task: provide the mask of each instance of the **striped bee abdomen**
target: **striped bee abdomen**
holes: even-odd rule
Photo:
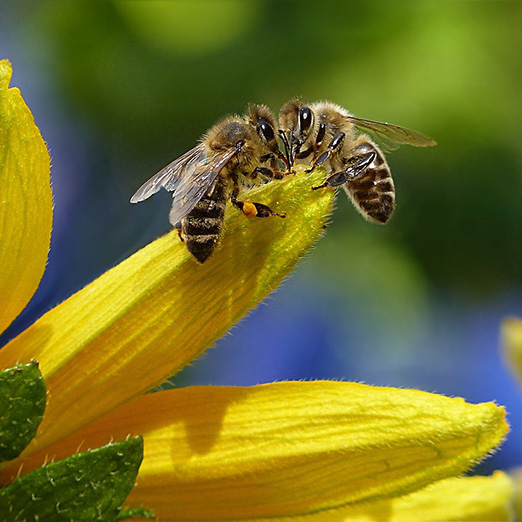
[[[182,232],[187,249],[194,256],[198,262],[203,263],[208,259],[220,241],[223,228],[226,204],[230,196],[230,187],[227,179],[219,175],[213,185],[195,206],[190,213],[181,220],[181,226]]]
[[[383,224],[387,223],[395,208],[395,188],[389,167],[381,150],[365,136],[360,136],[357,145],[350,153],[354,156],[375,152],[376,156],[372,163],[362,173],[345,183],[343,187],[355,206],[367,220]]]

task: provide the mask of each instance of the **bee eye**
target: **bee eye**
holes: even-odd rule
[[[313,113],[308,107],[304,107],[299,110],[299,126],[301,133],[305,133],[311,128],[313,121]]]
[[[266,142],[274,141],[275,137],[274,130],[272,126],[268,121],[263,118],[259,117],[257,123],[257,128],[258,132]]]

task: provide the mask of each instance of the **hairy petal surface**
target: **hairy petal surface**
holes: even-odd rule
[[[372,522],[380,521],[393,522],[507,522],[512,520],[511,498],[513,490],[513,483],[504,473],[496,472],[492,477],[481,477],[451,478],[439,481],[408,495],[357,504],[335,510],[322,511],[308,516],[287,517],[274,519],[280,522]]]
[[[145,452],[137,483],[128,500],[130,506],[144,505],[156,512],[162,520],[184,521],[250,519],[294,516],[316,513],[365,501],[375,501],[408,493],[440,479],[461,473],[499,444],[507,430],[503,409],[491,403],[471,405],[463,401],[417,391],[373,387],[352,383],[319,381],[277,383],[251,387],[192,387],[156,393],[139,397],[71,437],[24,462],[24,471],[38,465],[43,460],[105,443],[108,437],[120,438],[137,432],[144,436]],[[12,465],[2,473],[8,481],[19,470]]]

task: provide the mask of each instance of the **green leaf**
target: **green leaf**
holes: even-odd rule
[[[65,460],[42,467],[15,481],[12,485],[0,490],[0,521],[34,521],[71,522],[114,521],[121,506],[133,487],[143,456],[143,438],[137,437],[71,456]]]
[[[156,517],[155,513],[149,510],[139,507],[141,508],[135,508],[125,509],[121,510],[115,520],[117,521],[124,520],[137,517],[151,519],[155,519]]]
[[[19,365],[0,371],[0,462],[16,458],[34,437],[42,419],[44,413],[46,401],[46,389],[44,380],[36,362]]]

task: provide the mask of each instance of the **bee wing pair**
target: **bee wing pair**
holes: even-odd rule
[[[238,142],[235,147],[230,147],[217,154],[209,155],[203,142],[201,143],[172,162],[142,185],[131,198],[131,203],[135,203],[145,200],[163,188],[173,194],[173,201],[169,219],[174,226],[189,214],[210,189],[220,173],[241,150],[242,142]],[[437,145],[435,141],[423,134],[413,130],[387,123],[358,118],[350,115],[342,114],[360,131],[378,135],[379,142],[383,142],[391,149],[393,145],[407,144],[420,147]],[[281,131],[281,137],[285,138],[285,133]],[[286,148],[289,144],[283,139]]]
[[[141,202],[156,193],[162,188],[173,193],[173,200],[172,207],[169,217],[170,222],[175,225],[192,210],[210,188],[221,171],[235,155],[239,152],[239,148],[230,148],[210,160],[206,154],[204,144],[200,144],[178,158],[161,170],[142,185],[130,199],[131,203]]]
[[[437,143],[431,138],[417,131],[396,125],[388,123],[358,118],[353,116],[346,117],[352,122],[357,129],[368,133],[387,149],[391,150],[395,149],[400,145],[405,144],[417,147],[435,146]]]

